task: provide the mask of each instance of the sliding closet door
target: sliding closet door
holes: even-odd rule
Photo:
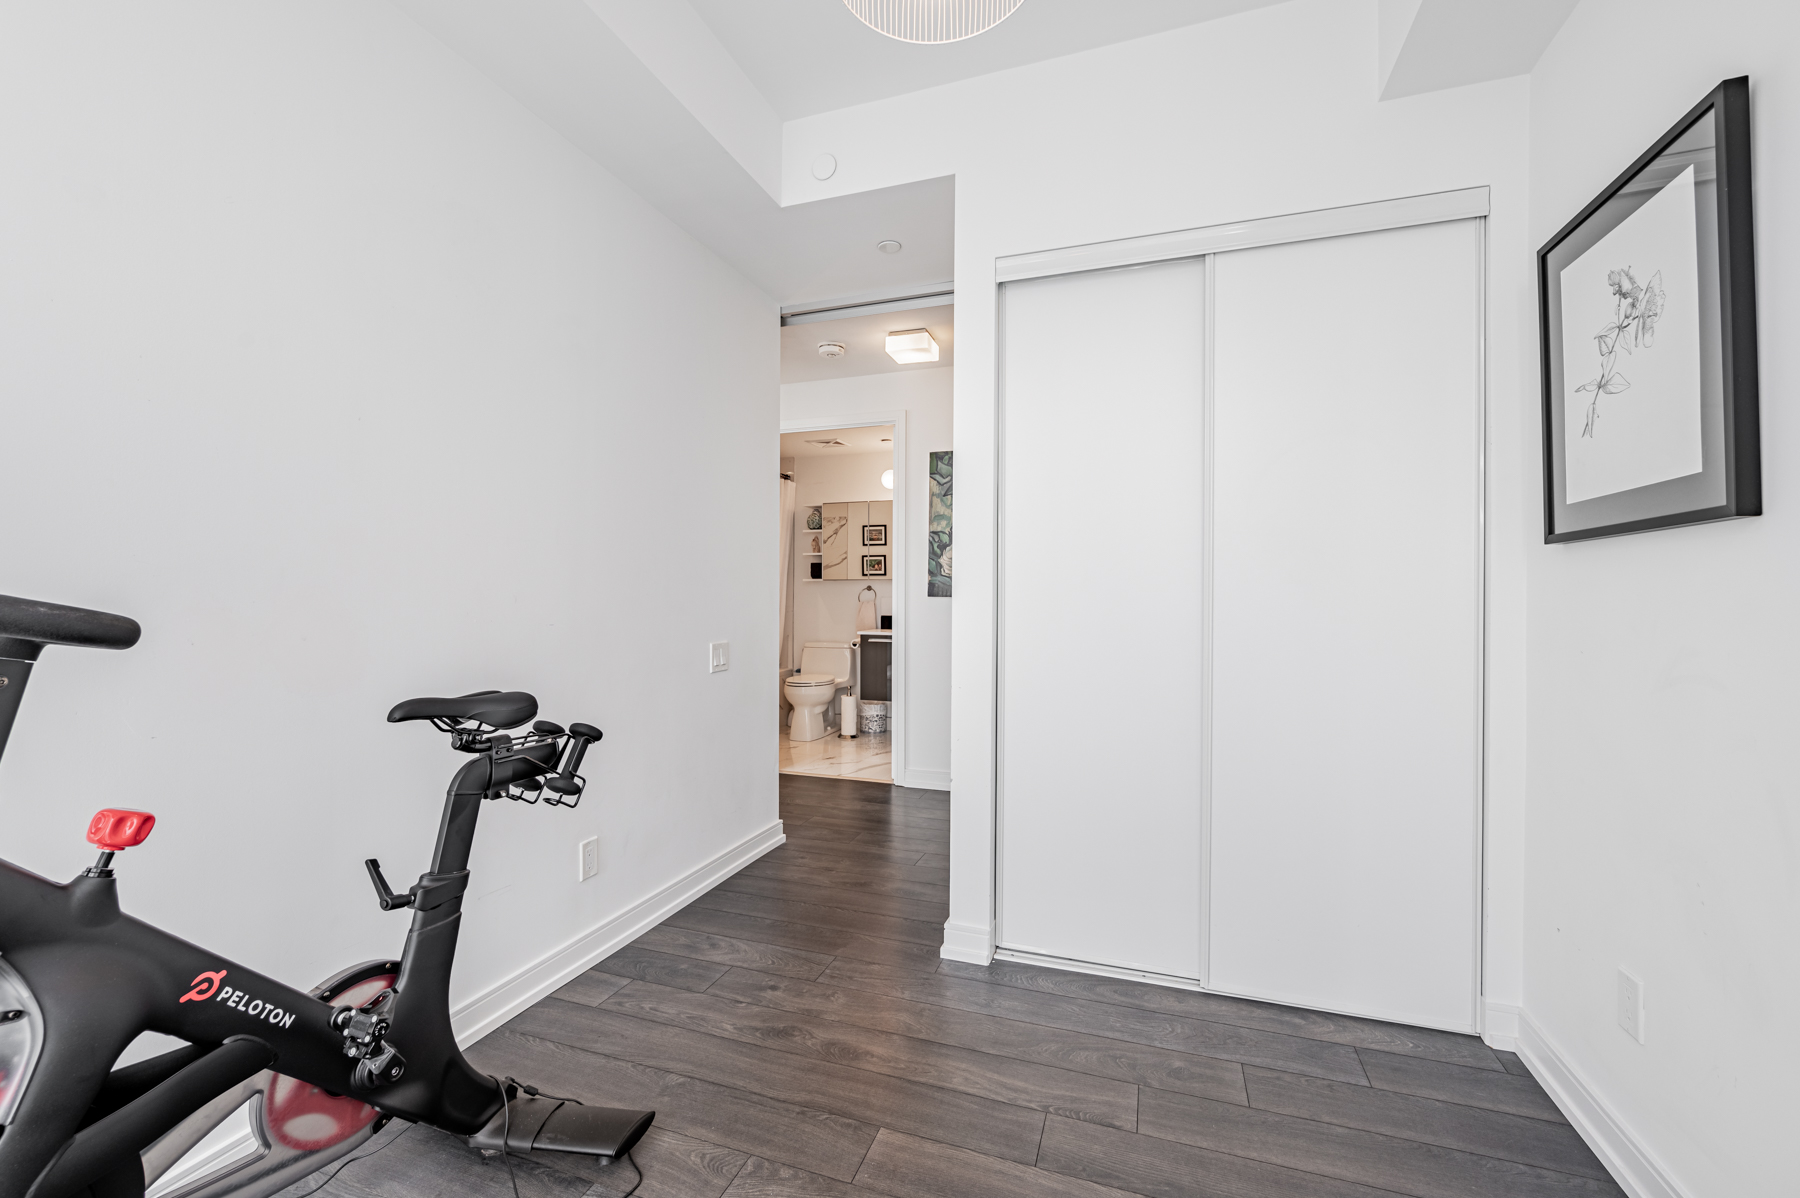
[[[1195,978],[1200,966],[1201,634],[1205,265],[1192,261],[1009,283],[1002,288],[1002,546],[999,747],[1000,945],[1017,950]]]
[[[1480,475],[1480,223],[1468,220],[1220,254],[1215,260],[1214,642],[1212,739],[1210,988],[1257,997],[1444,1028],[1474,1029],[1477,961]]]

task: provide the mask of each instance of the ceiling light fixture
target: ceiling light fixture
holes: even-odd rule
[[[883,472],[881,476],[881,483],[884,488],[889,490],[893,490],[893,472],[891,468]]]
[[[909,364],[937,362],[940,355],[939,345],[926,328],[888,333],[885,342],[886,353],[898,364]]]
[[[856,17],[871,28],[894,39],[915,44],[938,44],[962,40],[983,33],[1002,22],[1019,8],[1023,0],[845,0],[845,4]]]
[[[818,353],[820,357],[828,360],[842,357],[847,350],[842,343],[827,342],[818,344]]]

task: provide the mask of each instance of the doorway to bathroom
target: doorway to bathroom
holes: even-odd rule
[[[781,440],[783,560],[779,767],[783,773],[893,782],[899,681],[894,649],[897,557],[904,540],[899,525],[905,506],[896,502],[897,466],[901,460],[902,421],[784,430]]]

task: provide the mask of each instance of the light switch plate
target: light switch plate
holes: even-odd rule
[[[1622,1029],[1640,1044],[1644,1041],[1643,985],[1641,981],[1621,968],[1618,972],[1617,985],[1617,1022]]]
[[[729,669],[729,642],[725,641],[709,643],[709,664],[710,672],[719,672]]]
[[[591,837],[579,843],[579,881],[585,881],[598,875],[598,837]]]

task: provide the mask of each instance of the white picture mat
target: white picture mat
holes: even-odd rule
[[[1480,221],[1470,220],[1222,254],[1215,259],[1213,665],[1209,987],[1251,997],[1462,1031],[1475,1030],[1478,940],[1481,362]],[[1317,296],[1340,296],[1327,321],[1299,319]]]
[[[1002,474],[999,944],[1005,948],[1189,978],[1200,971],[1201,784],[1205,265],[1198,259],[1138,268],[1033,279],[1002,287]]]
[[[1562,309],[1565,499],[1570,504],[1697,473],[1703,469],[1699,289],[1694,167],[1690,166],[1559,273]],[[1594,337],[1618,318],[1618,302],[1608,282],[1608,273],[1629,267],[1640,286],[1659,274],[1667,302],[1649,345],[1633,345],[1629,336],[1621,337],[1613,367],[1630,385],[1616,394],[1599,396],[1598,418],[1592,436],[1582,436],[1593,393],[1575,390],[1600,376],[1602,360]]]

